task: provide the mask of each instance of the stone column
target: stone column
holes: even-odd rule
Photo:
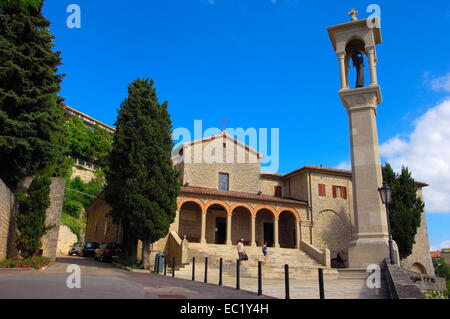
[[[347,75],[345,63],[345,59],[346,55],[345,52],[339,52],[337,54],[339,61],[340,75],[341,85],[341,89],[347,88]]]
[[[232,214],[227,214],[227,218],[226,235],[226,245],[232,246],[231,236],[232,218]]]
[[[206,244],[206,211],[202,212],[201,229],[201,239],[200,243],[202,244]]]
[[[389,256],[387,219],[385,207],[382,203],[377,189],[382,186],[382,175],[376,123],[376,107],[381,101],[381,94],[378,85],[354,89],[338,91],[349,117],[351,152],[353,196],[354,204],[355,227],[356,231],[349,245],[348,255],[350,268],[365,268],[370,264],[379,264]]]
[[[378,83],[377,78],[376,66],[375,55],[375,50],[373,46],[368,46],[367,48],[366,46],[368,56],[368,60],[370,72],[370,85],[375,85]]]
[[[299,249],[300,247],[300,221],[296,221],[295,228],[296,240],[296,244],[295,248]]]
[[[276,248],[280,248],[279,241],[279,231],[278,222],[278,218],[275,218],[274,221],[274,247]]]
[[[252,247],[256,247],[255,233],[257,232],[255,231],[256,225],[256,216],[251,216],[251,245]]]

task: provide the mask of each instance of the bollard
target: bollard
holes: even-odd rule
[[[172,270],[172,276],[174,279],[175,275],[175,257],[173,257]]]
[[[209,258],[205,257],[205,270],[204,279],[204,283],[207,283],[207,275],[208,263],[208,259]]]
[[[285,299],[290,299],[289,288],[289,265],[287,264],[285,264]]]
[[[325,299],[324,293],[324,289],[323,274],[323,269],[321,268],[318,269],[319,281],[319,285],[320,299]]]
[[[239,290],[240,288],[240,261],[241,260],[237,259],[236,272],[236,290]]]
[[[222,270],[223,264],[222,266],[223,262],[223,258],[220,258],[219,263],[219,286],[222,286],[222,272],[223,268]]]
[[[154,267],[154,273],[159,274],[159,266],[160,258],[157,257],[156,260]]]
[[[195,257],[193,257],[192,262],[192,281],[195,281]]]
[[[262,262],[260,261],[258,261],[258,295],[262,295]]]
[[[164,258],[164,276],[166,276],[167,268],[167,258]]]

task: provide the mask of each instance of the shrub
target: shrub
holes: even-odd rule
[[[51,263],[51,259],[47,257],[41,256],[32,256],[34,257],[25,258],[25,259],[18,257],[5,259],[0,261],[0,268],[12,268],[35,269],[41,269]]]

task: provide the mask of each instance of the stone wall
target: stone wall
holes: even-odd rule
[[[429,242],[426,219],[425,211],[422,213],[421,224],[417,231],[415,238],[415,243],[413,246],[412,254],[405,259],[401,260],[401,266],[406,269],[409,270],[422,273],[433,276],[435,275],[434,267],[431,259]],[[422,190],[418,188],[417,195],[423,200]]]
[[[59,256],[66,256],[74,243],[78,242],[77,237],[77,235],[72,232],[68,226],[64,225],[60,225],[56,255]]]
[[[255,162],[252,162],[253,154],[239,145],[233,143],[228,139],[220,138],[209,142],[205,142],[200,145],[186,146],[184,150],[184,163],[183,182],[189,182],[189,186],[196,186],[217,189],[219,183],[218,179],[219,173],[229,173],[229,191],[238,191],[256,193],[261,189],[260,168],[260,159],[256,157]],[[203,152],[208,152],[213,146],[222,151],[222,163],[213,162],[209,164],[200,158],[201,162],[195,163],[194,153],[195,147],[203,147]],[[244,154],[245,162],[241,164],[239,154]],[[223,142],[228,146],[223,149]],[[188,159],[190,155],[190,164]]]
[[[5,258],[9,256],[8,251],[10,247],[11,237],[11,223],[14,221],[17,208],[15,204],[15,199],[13,194],[0,178],[0,260]]]
[[[56,254],[58,239],[60,224],[60,222],[62,207],[64,199],[65,178],[56,178],[51,178],[50,193],[50,205],[46,211],[46,225],[55,225],[42,239],[42,245],[43,255],[52,259],[56,258]],[[18,186],[18,190],[25,191],[30,185],[32,181],[32,177],[27,177],[20,181]]]
[[[80,178],[84,183],[88,183],[96,177],[95,172],[95,171],[83,168],[80,166],[73,166],[72,168],[72,172],[71,179],[75,178],[76,177],[80,177]]]
[[[101,196],[97,198],[93,204],[87,208],[88,216],[88,220],[86,228],[86,235],[85,242],[90,242],[88,241],[97,242],[100,244],[122,242],[122,236],[123,236],[121,227],[117,224],[113,223],[112,218],[105,215],[112,209]]]

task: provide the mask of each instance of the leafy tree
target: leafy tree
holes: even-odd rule
[[[61,63],[60,52],[53,52],[53,38],[48,29],[50,22],[43,17],[41,11],[42,1],[23,0],[17,1],[0,0],[0,9],[0,164],[1,168],[0,177],[11,189],[15,189],[18,181],[25,176],[30,176],[46,167],[52,167],[52,175],[63,175],[64,168],[62,164],[67,162],[62,152],[62,147],[64,139],[64,112],[62,106],[62,100],[57,95],[63,75],[56,74],[58,67]]]
[[[383,175],[383,180],[387,182],[392,188],[392,192],[391,201],[389,205],[389,214],[392,238],[397,243],[399,250],[399,254],[401,259],[407,258],[412,252],[413,247],[417,230],[421,223],[421,215],[424,210],[424,203],[417,195],[417,186],[408,169],[403,166],[400,174],[395,173],[389,163],[385,163],[385,165],[382,169]]]
[[[84,124],[82,120],[77,117],[72,117],[66,124],[67,131],[66,144],[67,152],[73,156],[78,158],[95,164],[105,169],[107,165],[107,158],[111,150],[112,144],[112,136],[105,130],[96,125],[94,129],[90,129]]]
[[[434,257],[436,258],[432,258],[436,276],[441,277],[446,279],[446,281],[450,281],[450,267],[446,262],[444,258],[440,257]]]
[[[128,86],[128,96],[121,104],[116,124],[117,130],[114,136],[109,169],[106,175],[105,199],[112,207],[111,215],[115,221],[121,220],[129,237],[128,244],[133,246],[136,238],[142,240],[143,246],[143,262],[144,268],[148,269],[149,265],[150,244],[163,237],[168,233],[169,225],[173,222],[177,206],[176,199],[179,193],[180,184],[178,180],[179,172],[172,166],[171,153],[174,144],[171,138],[172,126],[166,102],[159,105],[153,80],[146,80],[137,79]]]
[[[26,193],[18,193],[17,196],[19,204],[19,211],[16,217],[17,230],[18,232],[16,243],[17,248],[26,257],[30,257],[35,255],[41,249],[42,245],[41,238],[55,225],[46,225],[46,210],[50,205],[50,198],[49,194],[51,181],[50,177],[43,174],[41,175],[37,175],[32,181]]]

